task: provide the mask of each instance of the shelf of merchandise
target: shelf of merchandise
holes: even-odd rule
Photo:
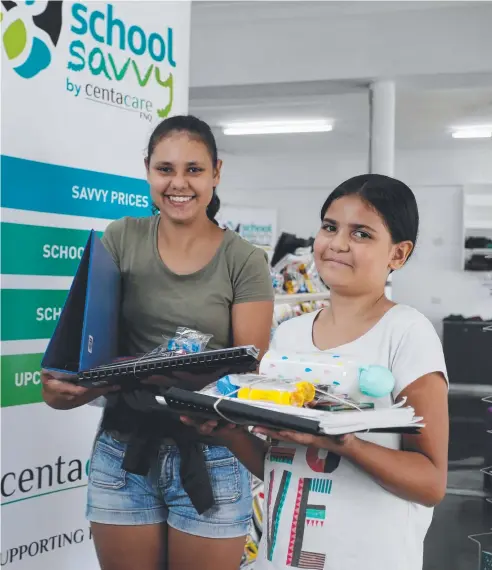
[[[492,239],[492,184],[466,186],[463,190],[463,245],[467,237],[484,237]],[[462,268],[465,269],[466,261],[471,254],[489,256],[492,252],[482,248],[472,249],[463,248],[462,253]]]
[[[323,292],[310,293],[292,294],[279,294],[275,295],[275,305],[290,304],[296,304],[306,302],[317,301],[330,300],[330,291],[325,291]],[[386,284],[385,291],[388,297],[391,298],[391,282],[390,278]]]
[[[312,293],[290,294],[279,294],[275,296],[275,304],[279,305],[282,304],[294,304],[313,301],[328,300],[330,296],[330,291],[325,291],[323,292]]]

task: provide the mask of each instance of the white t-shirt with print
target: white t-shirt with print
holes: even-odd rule
[[[277,446],[271,447],[265,462],[265,494],[262,541],[255,570],[289,570],[293,568],[320,570],[421,570],[424,539],[433,515],[433,509],[404,500],[385,490],[370,476],[349,461],[322,450],[280,442]],[[402,305],[396,305],[390,309],[372,329],[354,341],[334,349],[338,354],[353,357],[362,365],[376,364],[390,368],[395,378],[395,388],[392,395],[373,400],[377,408],[391,406],[400,392],[415,380],[428,373],[441,372],[447,377],[441,342],[430,321],[415,309]],[[277,330],[272,341],[272,349],[284,352],[319,352],[312,342],[312,329],[317,313],[312,313],[286,321]],[[400,448],[401,436],[394,434],[364,434],[358,436],[395,450]]]

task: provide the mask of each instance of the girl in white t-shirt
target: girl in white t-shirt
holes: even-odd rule
[[[432,518],[433,507],[444,498],[447,475],[448,421],[446,368],[440,341],[431,323],[415,309],[389,301],[384,294],[388,274],[403,267],[415,247],[419,220],[416,200],[411,190],[401,182],[385,176],[372,174],[354,177],[340,185],[327,199],[321,210],[322,225],[314,243],[314,255],[318,272],[331,291],[330,308],[286,321],[277,330],[271,345],[275,350],[305,352],[334,350],[341,355],[349,355],[364,364],[377,364],[390,368],[395,378],[395,387],[391,395],[373,400],[377,407],[388,407],[405,396],[417,415],[425,417],[425,426],[420,435],[363,434],[338,437],[319,437],[291,432],[274,432],[258,427],[254,431],[271,437],[272,443],[266,452],[261,441],[241,429],[220,430],[217,434],[249,469],[265,481],[264,531],[255,570],[287,570],[293,568],[320,570],[421,570],[424,539]],[[212,421],[198,429],[208,433],[216,426]]]

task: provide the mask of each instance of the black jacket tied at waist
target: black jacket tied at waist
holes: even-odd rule
[[[152,458],[158,451],[159,446],[164,438],[172,438],[180,451],[180,474],[182,485],[198,513],[202,514],[215,504],[213,493],[199,437],[195,429],[184,425],[170,411],[163,409],[159,410],[153,409],[155,402],[152,394],[142,391],[109,396],[101,427],[105,431],[115,431],[123,435],[128,442],[123,462],[122,468],[128,472],[144,476],[148,475]]]

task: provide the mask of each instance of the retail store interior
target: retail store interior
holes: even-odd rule
[[[258,570],[296,567],[319,570],[492,570],[492,1],[322,0],[35,2],[2,1],[2,320],[2,568],[25,570],[146,569],[168,564],[168,570],[204,570],[172,559],[204,559],[216,539],[208,570],[231,553],[228,568]],[[330,308],[307,328],[294,329],[272,368],[295,355],[300,359],[290,377],[260,372],[273,351],[268,341],[283,322],[330,306],[330,291],[315,268],[313,249],[323,203],[341,182],[364,173],[392,176],[410,186],[418,203],[420,223],[416,250],[402,269],[391,272],[395,251],[409,253],[413,237],[396,240],[390,224],[417,228],[412,192],[393,180],[384,200],[401,192],[393,220],[363,197],[361,187],[343,200],[359,199],[359,208],[375,217],[388,246],[380,258],[364,256],[365,270],[380,269],[375,288],[360,291],[357,270],[340,260],[321,260],[355,269],[347,280],[357,291],[337,298],[333,282],[331,304],[377,299],[336,323]],[[345,358],[346,347],[365,337],[394,307],[381,295],[384,283],[387,298],[416,309],[429,337],[417,333],[419,353],[432,355],[398,392],[392,369],[403,335],[378,340],[366,351],[394,382],[382,396],[359,390],[362,367],[353,367],[358,399],[341,390],[339,380],[320,382],[327,358]],[[223,438],[211,443],[185,414],[204,410],[222,426],[231,419],[216,408],[222,403],[240,407],[245,426],[287,415],[289,430],[310,418],[357,416],[358,420],[325,432],[314,419],[301,454],[271,438],[277,458],[254,437],[239,428],[239,452]],[[442,342],[449,382],[449,444],[447,485],[444,500],[446,421],[435,421],[423,446],[410,438],[426,427],[420,408],[440,419],[447,416],[441,347],[432,326]],[[266,483],[253,476],[253,515],[243,555],[244,534],[250,519],[249,473],[237,457],[253,442]],[[411,412],[411,422],[371,427],[366,418],[373,412]],[[324,352],[314,340],[315,327],[326,317],[337,341]],[[406,406],[398,397],[438,378],[441,392],[435,400],[424,389]],[[350,505],[330,510],[335,478],[349,489]],[[321,371],[316,380],[297,349],[301,336]],[[366,450],[365,464],[342,450],[343,437]],[[242,372],[247,379],[245,402],[231,401],[242,389],[228,381]],[[208,126],[182,115],[189,113],[211,125],[222,164],[218,187],[215,148]],[[267,383],[260,405],[250,393],[259,373]],[[372,515],[389,496],[391,516],[372,524]],[[380,539],[392,547],[392,564],[380,564]],[[366,546],[351,550],[354,519]],[[420,565],[425,521],[436,504]],[[266,256],[230,232],[219,232],[214,221],[265,251]],[[405,354],[401,368],[412,369],[416,349]],[[345,223],[348,240],[363,223]],[[336,337],[347,322],[358,334]],[[185,385],[189,369],[204,383]],[[272,301],[270,278],[275,292],[274,315],[269,338]],[[387,342],[383,364],[373,355]],[[289,387],[270,392],[272,378]],[[404,562],[405,553],[417,551],[417,562]],[[233,392],[219,392],[219,382],[229,382]],[[367,445],[363,436],[392,444]],[[429,478],[410,476],[423,467]],[[174,510],[164,493],[176,494]],[[239,247],[230,254],[228,239]],[[355,488],[362,500],[351,500]]]
[[[220,195],[225,208],[256,208],[270,212],[275,228],[274,282],[277,288],[276,322],[329,302],[329,295],[309,272],[310,241],[319,227],[319,209],[330,191],[347,178],[369,170],[376,137],[394,124],[393,175],[407,183],[416,194],[421,216],[421,230],[414,258],[388,282],[387,291],[394,301],[414,306],[431,320],[443,341],[450,381],[450,439],[448,493],[436,511],[425,545],[424,570],[465,570],[485,567],[492,526],[491,481],[486,468],[492,464],[492,411],[483,400],[492,394],[492,151],[492,91],[491,40],[483,25],[492,17],[490,2],[196,2],[192,10],[190,111],[213,125],[224,164]],[[254,127],[259,122],[290,122],[326,120],[332,128],[325,132],[232,136],[225,134],[228,126]],[[394,98],[383,91],[383,99],[377,83],[380,78],[394,85]],[[390,121],[378,132],[378,120]],[[298,270],[308,268],[307,278]]]

